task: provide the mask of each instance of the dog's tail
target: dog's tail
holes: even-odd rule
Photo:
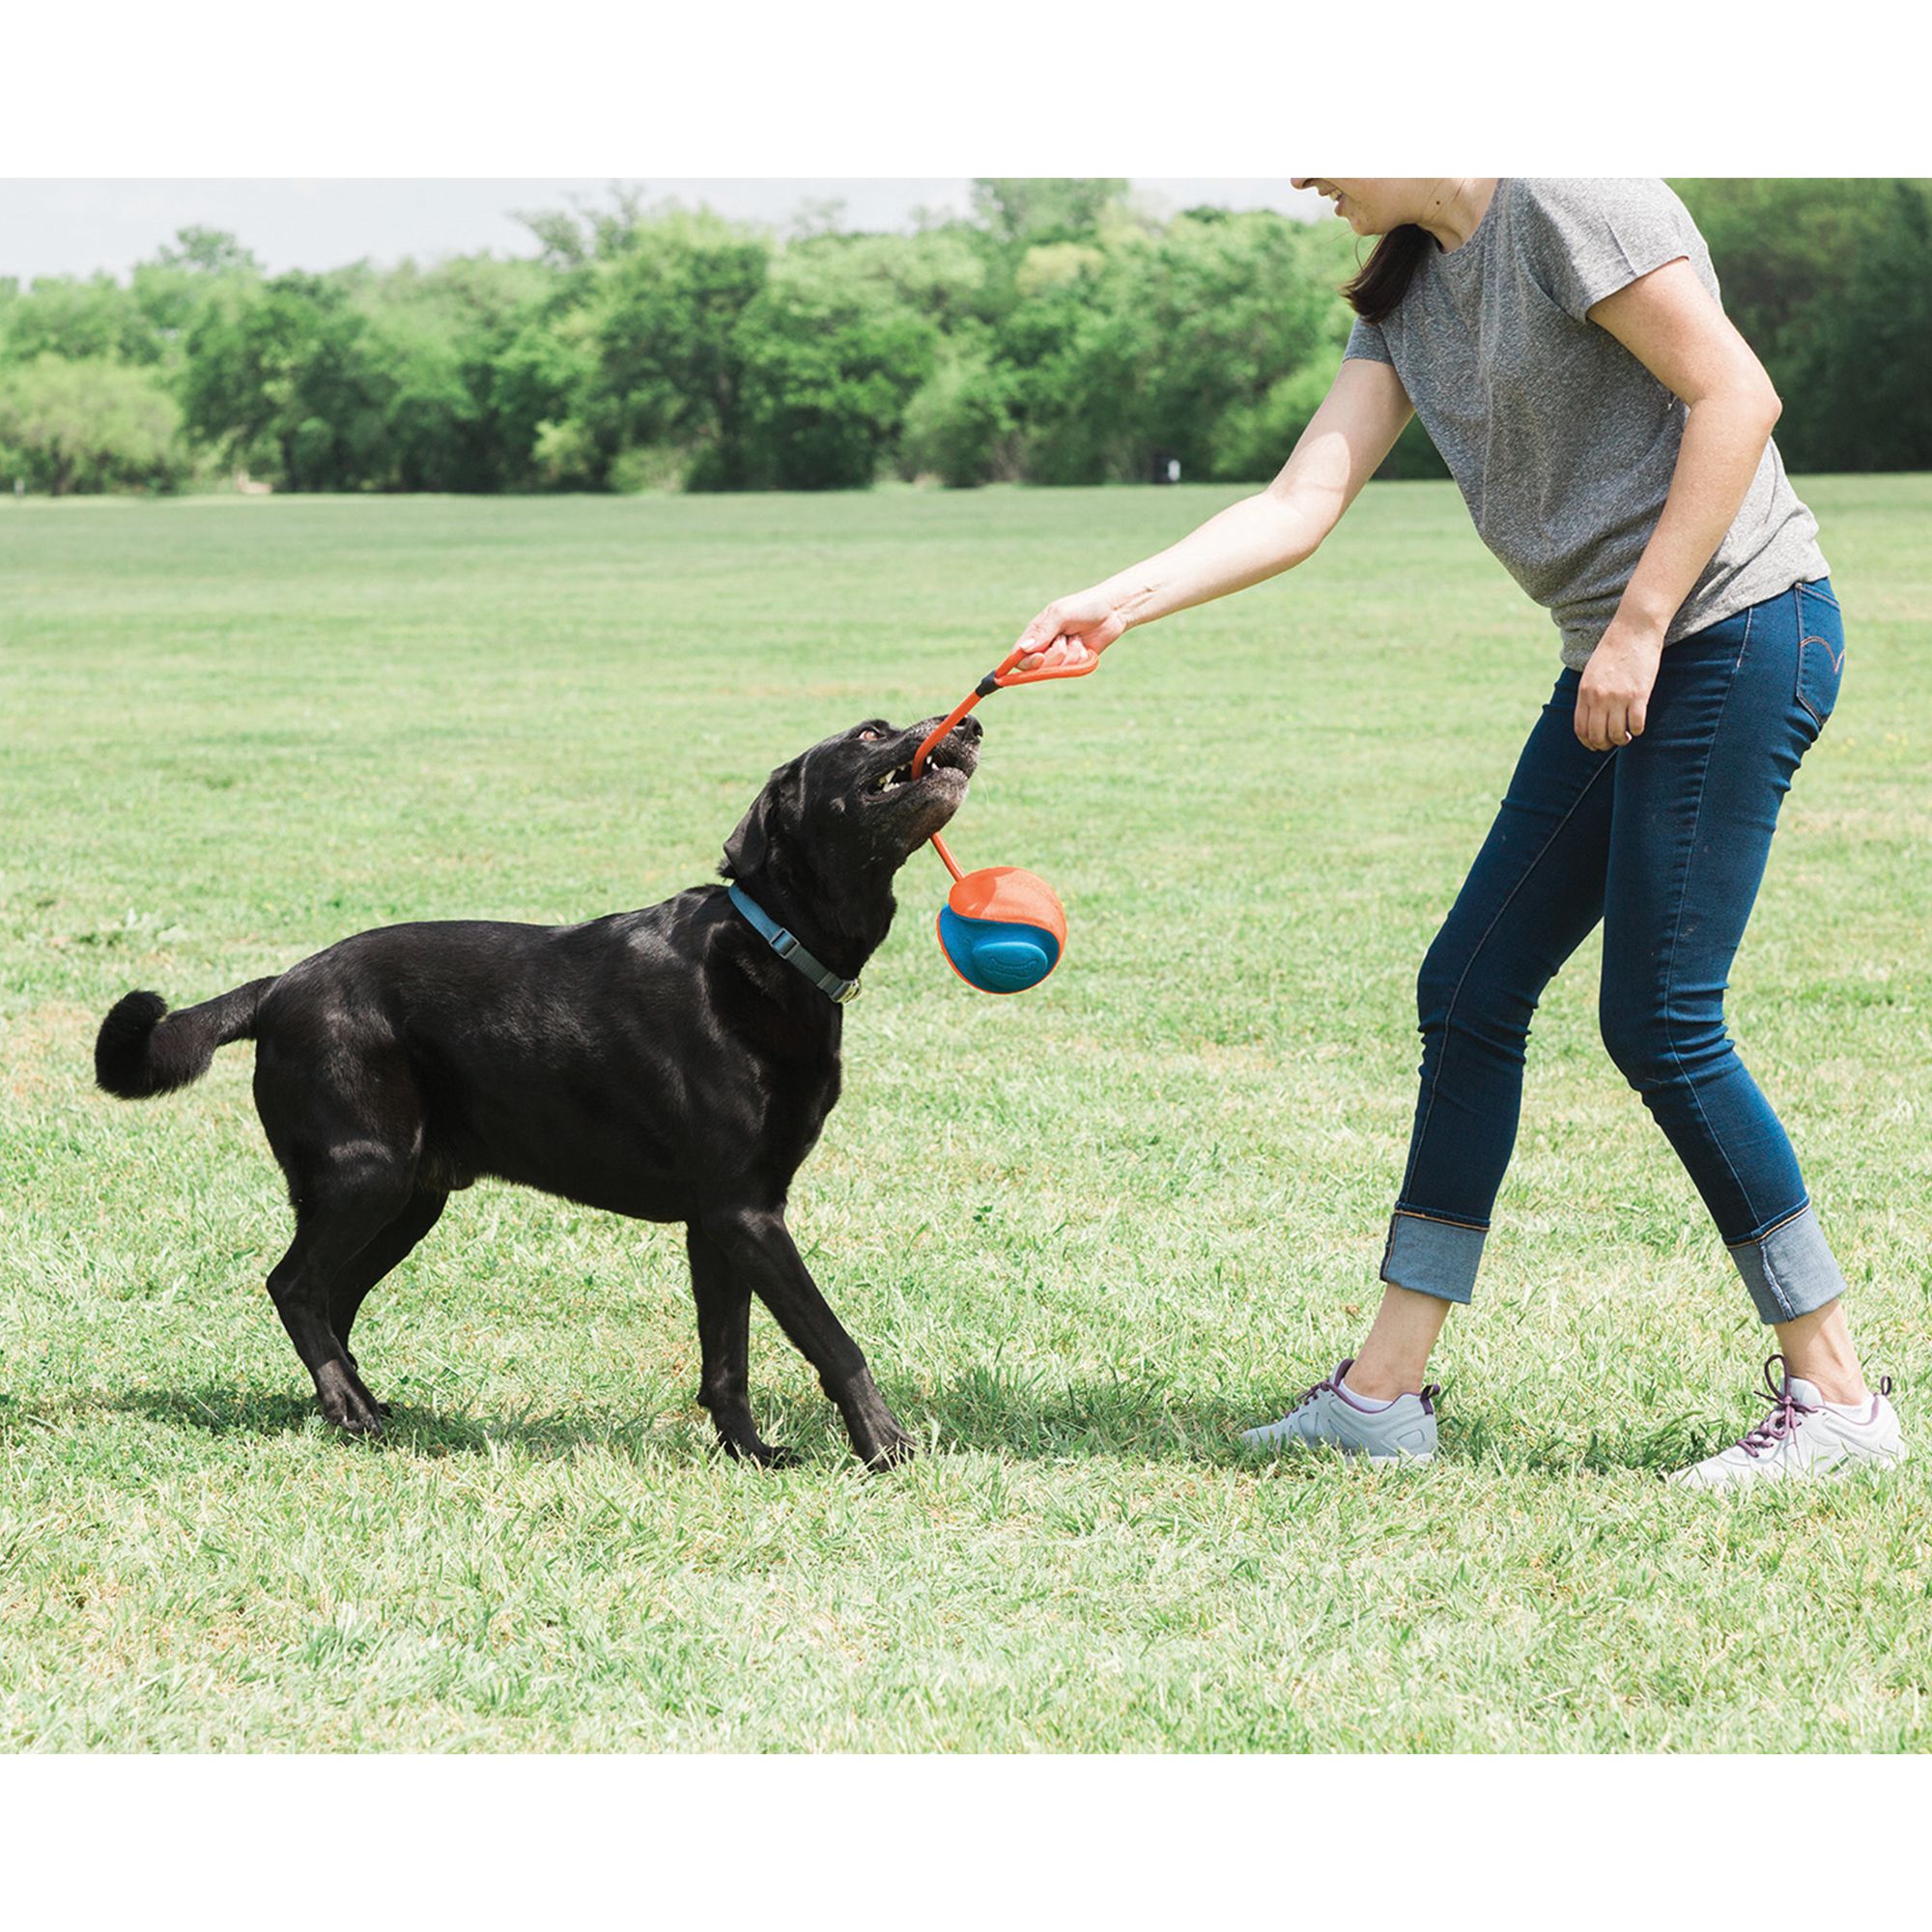
[[[273,976],[249,982],[204,1004],[170,1013],[165,1001],[154,991],[132,991],[116,1003],[101,1024],[96,1042],[95,1061],[98,1083],[105,1092],[126,1099],[143,1098],[185,1086],[205,1073],[217,1047],[253,1036],[258,1007],[275,980]]]

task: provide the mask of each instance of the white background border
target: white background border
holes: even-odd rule
[[[271,7],[253,0],[185,0],[169,7],[99,1],[10,9],[0,98],[0,175],[680,177],[1060,174],[1258,177],[1315,171],[1834,175],[1929,173],[1924,11],[1856,0],[1822,6],[1561,5],[1261,7],[1210,0],[1155,8],[1043,0],[685,5],[435,5],[409,0]]]
[[[14,9],[7,26],[0,174],[18,176],[945,176],[1006,173],[1258,177],[1320,171],[1842,175],[1927,173],[1924,25],[1897,7],[1354,8],[836,5],[725,6],[677,19],[656,7],[346,5],[271,10],[257,4]],[[1932,1795],[1926,1761],[1643,1759],[168,1759],[0,1761],[11,1922],[444,1922],[460,1912],[576,1929],[581,1918],[924,1926],[1298,1927],[1332,1916],[1550,1927],[1747,1922],[1769,1913],[1919,1919],[1925,1884],[1915,1867]]]

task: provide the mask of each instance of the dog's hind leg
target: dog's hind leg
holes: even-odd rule
[[[399,1265],[435,1226],[446,1204],[447,1192],[418,1190],[396,1216],[384,1226],[336,1277],[330,1293],[330,1324],[345,1352],[350,1368],[359,1377],[359,1362],[349,1347],[351,1331],[363,1301],[374,1287]],[[378,1403],[379,1411],[388,1413],[388,1404]]]
[[[839,1322],[813,1281],[778,1209],[730,1209],[704,1216],[703,1226],[739,1277],[762,1299],[785,1334],[818,1372],[826,1393],[840,1410],[857,1454],[869,1467],[880,1468],[910,1459],[915,1447],[879,1392],[861,1350]]]
[[[767,1466],[785,1466],[799,1460],[792,1451],[768,1444],[760,1437],[749,1403],[749,1316],[752,1291],[735,1272],[720,1245],[696,1222],[687,1226],[687,1245],[701,1350],[701,1370],[698,1403],[710,1412],[721,1445],[728,1454]]]
[[[412,1209],[426,1123],[424,1099],[406,1053],[383,1014],[347,999],[315,998],[308,1007],[276,1014],[259,1036],[253,1091],[264,1127],[288,1181],[298,1225],[291,1247],[268,1279],[269,1292],[314,1385],[326,1419],[352,1434],[381,1434],[380,1406],[361,1380],[335,1323],[338,1313],[352,1318],[368,1287],[401,1257],[396,1253],[363,1280],[357,1264],[382,1235]],[[337,1299],[346,1286],[354,1299]]]
[[[335,1285],[360,1254],[398,1214],[409,1196],[409,1176],[383,1159],[356,1161],[337,1156],[324,1172],[306,1174],[297,1205],[298,1227],[290,1248],[268,1279],[268,1291],[300,1358],[314,1380],[318,1400],[326,1419],[352,1434],[381,1435],[380,1406],[359,1378],[331,1321],[331,1299]]]

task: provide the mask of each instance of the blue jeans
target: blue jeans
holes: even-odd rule
[[[1469,1301],[1494,1201],[1516,1139],[1526,1037],[1542,989],[1601,919],[1605,928],[1599,1016],[1605,1044],[1689,1170],[1765,1322],[1788,1321],[1840,1294],[1844,1280],[1819,1228],[1787,1135],[1727,1037],[1722,1004],[1729,969],[1760,885],[1779,806],[1803,755],[1832,715],[1846,649],[1841,615],[1826,578],[1768,600],[1664,648],[1642,737],[1609,753],[1588,751],[1573,732],[1579,673],[1565,669],[1528,739],[1494,824],[1420,972],[1417,999],[1425,1052],[1408,1160],[1381,1267],[1382,1280],[1456,1302]]]

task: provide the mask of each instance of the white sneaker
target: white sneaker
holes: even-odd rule
[[[1342,1386],[1353,1359],[1343,1361],[1328,1378],[1315,1385],[1293,1411],[1274,1423],[1246,1431],[1240,1439],[1248,1448],[1267,1450],[1331,1447],[1346,1455],[1362,1455],[1373,1461],[1431,1461],[1435,1451],[1438,1433],[1433,1401],[1439,1391],[1433,1383],[1418,1394],[1405,1394],[1386,1405],[1367,1408]]]
[[[1858,1412],[1825,1403],[1819,1390],[1809,1381],[1790,1376],[1783,1357],[1775,1353],[1765,1363],[1765,1379],[1773,1410],[1737,1443],[1700,1463],[1673,1473],[1666,1480],[1675,1485],[1699,1488],[1732,1488],[1762,1481],[1838,1478],[1863,1466],[1889,1467],[1904,1460],[1906,1451],[1898,1419],[1889,1400],[1890,1378],[1880,1378],[1879,1389]],[[1779,1380],[1772,1380],[1773,1364],[1779,1370]]]

